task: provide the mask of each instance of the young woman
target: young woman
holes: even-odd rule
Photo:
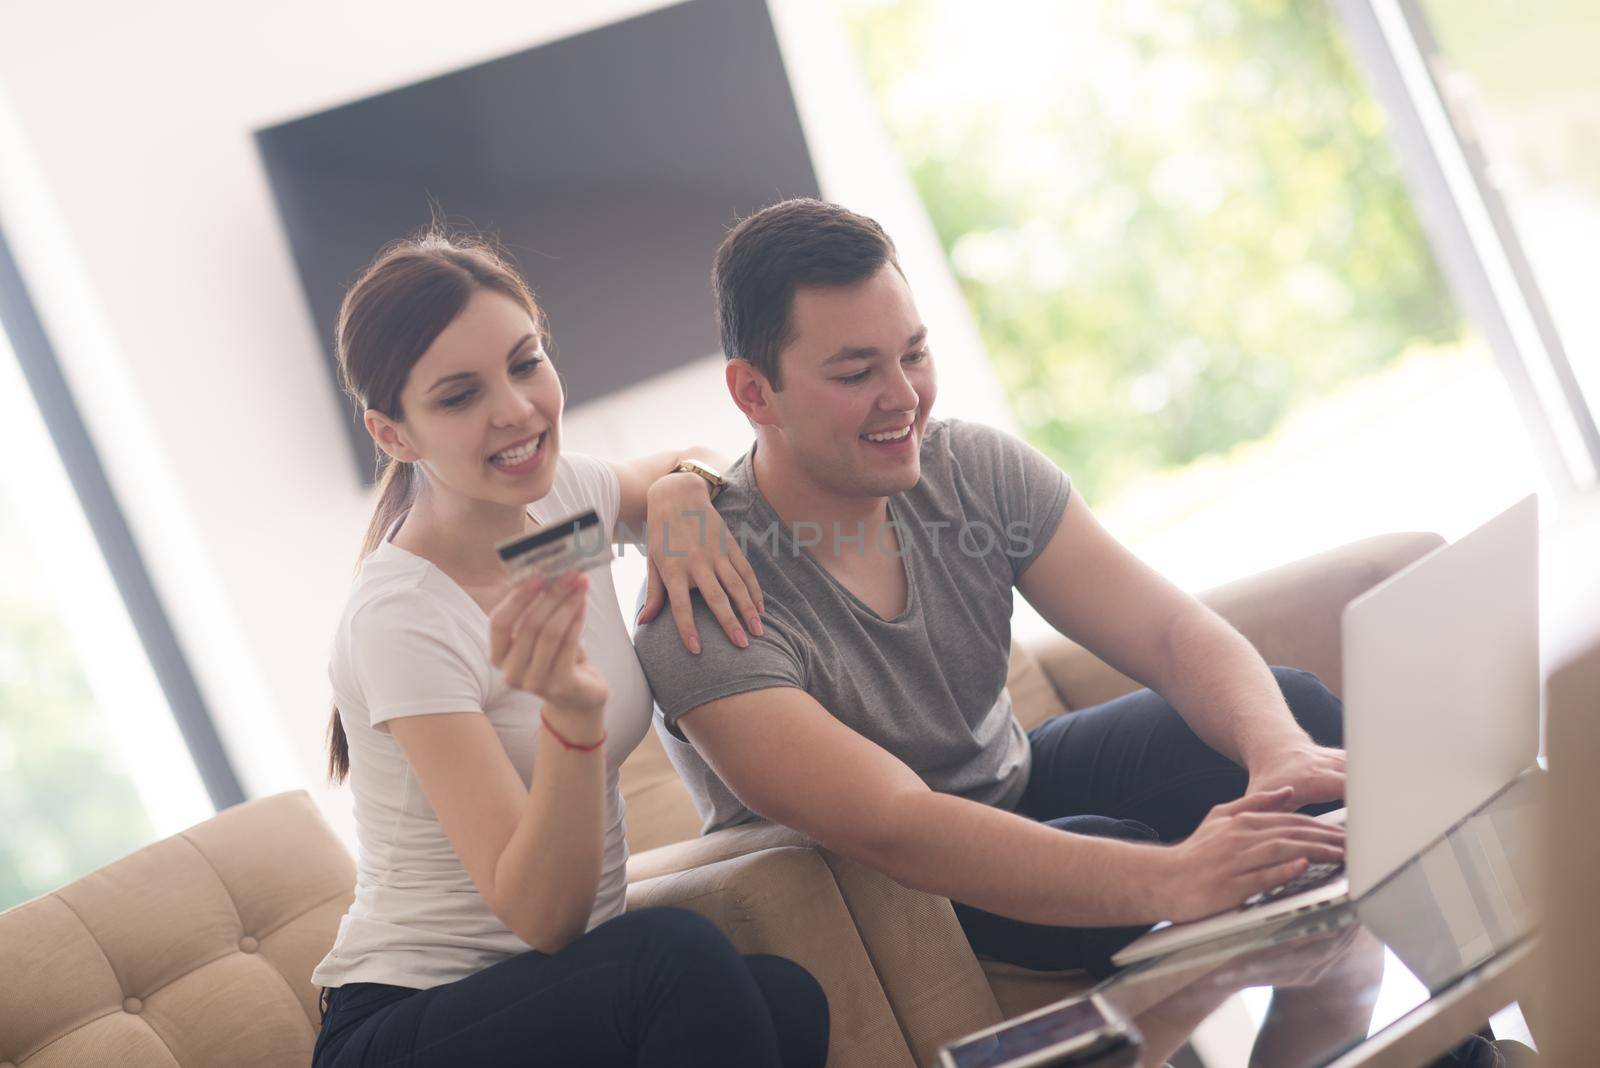
[[[560,452],[562,394],[540,309],[519,276],[483,245],[433,233],[386,249],[347,293],[336,342],[344,381],[384,456],[381,496],[332,652],[331,776],[350,779],[360,842],[356,894],[333,947],[311,978],[325,990],[314,1068],[378,1065],[821,1066],[827,1051],[828,1009],[819,985],[797,964],[772,956],[741,957],[719,930],[693,913],[670,908],[624,912],[626,858],[617,769],[647,731],[653,706],[606,569],[511,584],[492,546],[592,507],[608,531],[668,528],[672,554],[653,555],[648,615],[671,596],[690,649],[698,649],[686,600],[695,585],[738,645],[759,631],[760,588],[733,540],[721,537],[707,482],[693,472],[673,472],[678,454],[618,464]]]

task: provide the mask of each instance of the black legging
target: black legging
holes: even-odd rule
[[[1249,780],[1245,769],[1206,745],[1164,699],[1147,688],[1093,707],[1055,717],[1029,732],[1032,764],[1029,782],[1016,812],[1070,833],[1176,843],[1191,834],[1213,806],[1241,797]],[[1110,957],[1148,927],[1104,928],[1055,927],[1026,923],[957,903],[954,910],[975,952],[1037,971],[1082,968],[1102,977],[1111,970]],[[1342,747],[1342,703],[1313,673],[1275,665],[1271,670],[1296,721],[1321,746]],[[1306,807],[1311,815],[1341,806],[1336,802]]]
[[[374,983],[353,983],[334,989],[313,1056],[313,1068],[508,1066],[629,1066],[822,1068],[828,1049],[828,1006],[822,989],[805,969],[776,956],[740,956],[722,932],[699,915],[679,909],[655,908],[629,912],[596,927],[553,956],[532,950],[453,982],[425,990]]]

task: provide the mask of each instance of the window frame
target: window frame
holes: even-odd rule
[[[1501,195],[1490,178],[1486,154],[1464,110],[1442,90],[1437,72],[1449,66],[1418,0],[1330,0],[1348,35],[1352,49],[1389,117],[1391,136],[1405,182],[1440,267],[1459,304],[1482,331],[1526,425],[1542,466],[1560,494],[1569,495],[1593,488],[1600,479],[1600,431]]]

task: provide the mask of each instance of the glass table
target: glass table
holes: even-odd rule
[[[1537,842],[1541,818],[1542,772],[1533,768],[1358,901],[1291,918],[1136,965],[1102,982],[1095,991],[1133,1020],[1145,1038],[1140,1064],[1160,1068],[1275,1068],[1426,1063],[1476,1031],[1490,1015],[1515,999],[1532,951],[1539,865]]]

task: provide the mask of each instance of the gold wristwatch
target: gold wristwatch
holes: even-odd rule
[[[707,482],[710,493],[710,498],[713,502],[726,485],[726,481],[719,472],[710,466],[697,460],[684,458],[677,461],[671,472],[685,472],[699,476]]]

